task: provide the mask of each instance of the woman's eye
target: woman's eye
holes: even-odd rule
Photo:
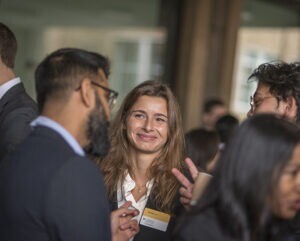
[[[157,118],[156,120],[159,122],[166,122],[166,120],[162,118]]]
[[[133,117],[140,119],[140,118],[144,118],[144,115],[142,114],[137,113],[133,115],[135,116]]]

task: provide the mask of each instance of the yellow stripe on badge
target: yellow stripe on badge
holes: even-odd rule
[[[143,216],[144,216],[154,219],[159,220],[163,222],[169,223],[170,219],[170,215],[166,213],[160,212],[149,208],[145,208],[144,211]]]

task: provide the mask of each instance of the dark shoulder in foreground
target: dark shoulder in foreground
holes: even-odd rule
[[[218,221],[217,216],[215,211],[212,207],[206,209],[199,213],[195,215],[190,216],[181,224],[180,229],[178,233],[174,239],[174,241],[231,241],[231,239],[225,234],[223,232]]]

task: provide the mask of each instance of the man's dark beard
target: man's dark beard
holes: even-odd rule
[[[84,149],[87,155],[89,155],[92,157],[103,157],[107,155],[110,146],[109,143],[108,131],[109,123],[105,115],[104,109],[101,105],[101,102],[99,97],[96,92],[96,105],[89,115],[88,120],[87,130],[86,133],[87,137],[90,141],[90,142]]]

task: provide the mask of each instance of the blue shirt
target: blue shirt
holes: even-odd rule
[[[30,125],[33,127],[38,126],[44,126],[49,128],[53,130],[62,136],[62,137],[69,145],[74,151],[77,154],[81,156],[84,156],[85,154],[83,149],[76,140],[63,126],[51,119],[45,116],[39,116],[39,117],[32,121]]]

